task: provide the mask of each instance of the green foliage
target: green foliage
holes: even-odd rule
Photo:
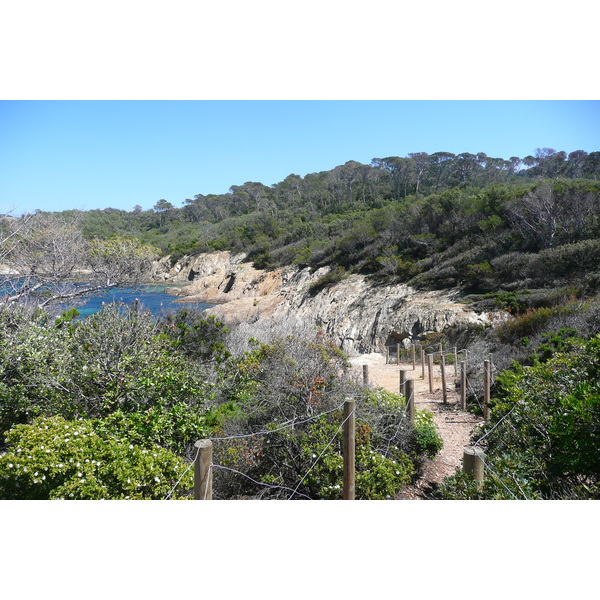
[[[565,351],[568,347],[570,342],[574,341],[577,335],[577,331],[572,328],[562,328],[557,332],[548,332],[541,335],[543,342],[537,347],[537,359],[543,362],[549,359],[558,352]]]
[[[97,313],[81,321],[71,322],[68,313],[53,323],[41,315],[35,320],[12,318],[13,324],[0,324],[2,359],[0,363],[0,427],[5,430],[17,423],[31,423],[36,416],[61,415],[67,419],[82,418],[106,419],[102,427],[107,431],[136,433],[139,439],[162,444],[181,453],[187,445],[204,436],[221,422],[220,411],[207,411],[206,404],[212,402],[215,389],[204,364],[191,359],[174,347],[170,339],[162,334],[160,326],[149,313],[123,304],[107,304]],[[221,332],[220,324],[211,321],[204,330]],[[201,349],[199,330],[194,330],[194,338]],[[214,352],[215,338],[206,345]]]
[[[174,347],[187,356],[202,362],[208,362],[212,361],[221,362],[231,356],[225,345],[225,339],[228,329],[213,316],[204,317],[202,311],[186,308],[163,317],[161,321],[162,330],[166,336],[172,340]]]
[[[487,498],[599,499],[600,492],[600,335],[587,341],[559,338],[563,353],[555,353],[545,362],[526,367],[515,365],[512,370],[500,373],[496,379],[496,392],[490,420],[474,433],[474,438],[481,439],[486,453],[486,479],[476,497]],[[451,494],[452,488],[460,497],[471,494],[468,488],[458,486],[459,480],[449,482],[443,494]]]
[[[433,419],[433,414],[429,411],[422,409],[415,409],[415,423],[414,427],[416,450],[416,455],[425,455],[433,459],[443,447],[443,441],[438,432]]]
[[[0,499],[161,499],[167,496],[181,477],[183,477],[172,497],[185,497],[193,484],[192,476],[189,471],[184,475],[187,466],[184,461],[165,449],[150,444],[143,446],[134,445],[127,440],[96,432],[92,424],[85,420],[68,421],[58,416],[46,418],[40,416],[31,425],[17,425],[6,434],[7,451],[0,456]]]
[[[222,451],[221,465],[241,471],[253,480],[273,487],[263,488],[262,494],[268,494],[272,497],[307,497],[315,499],[342,499],[343,464],[341,422],[341,412],[336,412],[319,417],[305,427],[294,430],[275,431],[261,438],[253,444],[245,440],[229,442],[226,451]],[[405,453],[394,448],[385,455],[375,450],[370,442],[370,429],[365,423],[358,423],[356,440],[356,469],[355,492],[357,499],[379,499],[392,498],[409,482],[415,466]],[[256,493],[251,481],[226,474],[220,481],[220,490],[239,495]]]
[[[579,302],[573,300],[560,305],[552,307],[544,307],[528,309],[523,313],[501,324],[497,332],[499,339],[503,342],[508,343],[517,344],[523,339],[528,337],[545,333],[548,323],[560,317],[564,317],[578,313],[583,309]]]
[[[346,356],[318,331],[313,337],[278,339],[269,344],[258,344],[240,360],[232,364],[225,397],[237,406],[237,411],[226,419],[223,426],[223,436],[229,438],[215,445],[216,462],[224,468],[215,470],[215,488],[222,497],[254,497],[287,498],[296,490],[294,497],[342,498],[342,404],[348,396],[354,397],[356,404],[356,496],[363,499],[379,499],[393,497],[410,481],[424,455],[434,456],[441,443],[429,413],[418,411],[417,428],[410,425],[402,397],[382,389],[358,386],[348,375]]]

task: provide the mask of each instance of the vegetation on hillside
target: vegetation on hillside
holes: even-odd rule
[[[227,194],[198,194],[178,208],[163,198],[149,210],[122,211],[114,209],[87,211],[80,214],[85,239],[104,239],[117,234],[135,236],[172,257],[216,250],[244,251],[259,269],[291,264],[316,268],[329,265],[348,271],[365,273],[383,280],[404,281],[423,287],[459,286],[467,292],[484,293],[503,287],[508,290],[553,286],[556,280],[580,280],[585,273],[584,288],[596,289],[599,278],[595,269],[600,233],[600,152],[559,152],[546,148],[536,150],[535,156],[505,160],[481,154],[413,153],[405,157],[374,158],[369,166],[351,161],[327,171],[300,176],[293,174],[271,187],[257,181],[232,186]],[[76,210],[64,214],[74,217]],[[547,268],[539,269],[542,260]]]

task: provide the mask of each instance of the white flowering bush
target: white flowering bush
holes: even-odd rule
[[[17,425],[6,433],[7,450],[0,458],[0,499],[163,499],[175,488],[172,498],[187,498],[193,485],[193,472],[183,460],[171,452],[155,445],[145,447],[133,444],[126,439],[95,431],[91,422],[86,420],[69,421],[59,416],[38,418],[30,425]]]

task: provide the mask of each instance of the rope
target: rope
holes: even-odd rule
[[[266,487],[273,489],[280,489],[290,491],[307,499],[312,500],[310,497],[296,491],[291,488],[284,486],[277,485],[260,482],[237,470],[227,467],[221,465],[211,464],[211,467],[222,469],[241,475],[245,477],[254,483],[261,486]]]
[[[305,474],[301,479],[293,492],[288,499],[289,501],[297,492],[297,490],[313,468],[318,462],[325,452],[333,442],[338,434],[342,429],[347,420],[355,413],[355,409],[353,409],[348,416],[344,419],[331,439],[325,447],[321,453],[316,459]]]
[[[256,432],[248,434],[239,435],[227,437],[223,437],[211,438],[212,441],[223,441],[248,438],[259,435],[264,435],[274,433],[281,430],[294,427],[301,424],[314,420],[331,413],[340,410],[344,405],[343,403],[338,406],[330,410],[299,421],[293,421],[290,423],[274,429]]]
[[[171,496],[183,478],[186,473],[194,466],[195,461],[196,461],[200,451],[200,448],[197,448],[195,456],[190,464],[185,470],[180,477],[171,490],[164,499],[166,500],[170,499]]]
[[[519,403],[515,403],[515,404],[510,411],[503,416],[493,427],[473,444],[475,447],[480,442],[499,426],[502,421],[512,414],[513,411],[517,408],[518,404]]]
[[[500,478],[491,468],[484,458],[480,457],[484,464],[484,468],[486,468],[506,490],[515,500],[519,499],[504,483]],[[529,499],[524,493],[516,481],[515,482],[523,494],[525,499]]]

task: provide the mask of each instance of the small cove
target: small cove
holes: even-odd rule
[[[141,306],[147,309],[155,316],[159,316],[164,313],[175,312],[186,307],[193,307],[199,310],[204,310],[214,305],[198,302],[180,302],[180,297],[169,291],[170,288],[180,288],[180,286],[172,286],[168,284],[151,284],[133,288],[115,288],[92,296],[77,306],[81,318],[91,315],[100,310],[103,303],[122,302],[129,304],[138,300]]]

